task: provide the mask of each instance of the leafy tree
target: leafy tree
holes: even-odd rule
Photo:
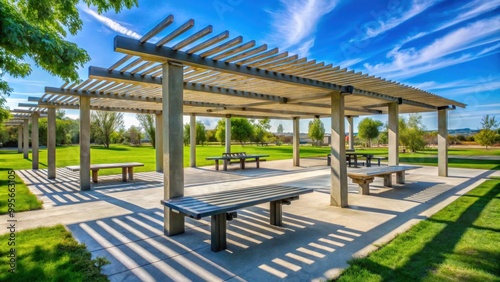
[[[152,144],[153,148],[155,148],[155,116],[152,114],[136,114],[136,118],[137,118],[142,128],[144,128],[145,134],[145,136],[149,139],[151,144]]]
[[[424,148],[426,144],[424,137],[425,127],[422,122],[422,116],[419,114],[410,114],[407,121],[404,117],[400,117],[399,122],[399,137],[401,144],[413,152],[415,152]]]
[[[91,59],[86,51],[80,48],[74,43],[64,40],[68,32],[72,35],[76,35],[83,25],[78,12],[78,0],[0,0],[0,71],[0,118],[0,122],[8,117],[5,104],[5,98],[13,91],[6,81],[2,80],[2,75],[7,74],[15,78],[28,76],[32,70],[30,64],[25,60],[29,58],[35,65],[44,69],[51,74],[62,78],[66,81],[78,81],[78,68],[82,67]],[[129,9],[138,5],[138,0],[82,0],[86,5],[97,7],[98,13],[102,13],[112,9],[117,13],[125,8]]]
[[[269,142],[272,137],[272,136],[269,131],[271,127],[269,118],[264,118],[266,119],[258,120],[259,121],[253,123],[254,130],[253,141],[261,143],[265,142]]]
[[[371,140],[378,137],[380,133],[379,129],[383,126],[383,122],[367,117],[360,121],[358,125],[358,136],[363,139],[367,142],[367,147],[371,147]]]
[[[279,124],[277,128],[277,133],[282,134],[284,131],[283,125],[281,124]]]
[[[497,139],[497,133],[495,129],[499,126],[499,122],[495,120],[495,116],[494,116],[490,118],[488,114],[482,118],[481,122],[482,128],[479,133],[477,133],[474,137],[475,140],[481,145],[486,147],[487,148],[495,144]]]
[[[325,133],[325,129],[323,124],[319,118],[315,118],[315,119],[309,122],[308,133],[309,136],[312,140],[314,143],[316,140],[316,144],[319,146],[321,143],[324,137]]]
[[[253,126],[247,118],[231,118],[231,135],[232,139],[238,141],[242,144],[247,141],[252,137],[254,133],[254,129]]]
[[[209,142],[216,142],[217,140],[215,136],[216,134],[216,129],[212,129],[214,130],[206,130],[206,141]]]
[[[217,124],[216,128],[215,137],[221,144],[222,145],[225,141],[225,119],[220,119]]]
[[[207,140],[205,125],[201,121],[197,121],[196,126],[196,144],[199,144],[204,145],[204,144]],[[191,124],[187,123],[184,126],[184,145],[186,146],[190,144],[190,125]]]
[[[127,132],[126,138],[130,145],[135,145],[140,146],[141,144],[141,138],[142,136],[141,131],[141,127],[131,126],[130,127]]]
[[[104,147],[109,148],[112,133],[118,130],[123,126],[123,113],[112,112],[104,111],[92,111],[91,117],[92,129],[95,130],[95,141],[104,145]]]

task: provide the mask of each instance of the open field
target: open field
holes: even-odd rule
[[[500,178],[486,181],[426,220],[419,223],[406,232],[401,234],[389,243],[365,258],[354,259],[337,281],[498,281],[500,273],[500,222],[497,217],[500,212]]]
[[[141,162],[146,166],[135,168],[137,172],[155,170],[155,149],[149,146],[135,147],[120,145],[113,145],[108,149],[98,146],[91,146],[91,163],[134,162]],[[500,161],[496,159],[484,159],[474,158],[474,156],[487,156],[500,157],[500,149],[480,149],[476,148],[466,149],[459,149],[449,148],[449,166],[453,167],[500,170]],[[268,160],[292,159],[292,145],[277,146],[233,145],[231,151],[236,152],[244,151],[250,154],[255,153],[269,154]],[[428,149],[415,153],[400,153],[400,161],[404,163],[437,166],[437,149]],[[22,169],[31,169],[31,160],[26,160],[14,150],[0,150],[0,162],[3,168]],[[57,167],[64,167],[70,165],[77,165],[79,161],[79,146],[69,146],[67,147],[58,147],[56,155]],[[213,161],[206,161],[205,157],[220,155],[224,152],[224,146],[197,146],[197,166],[213,165]],[[323,147],[301,146],[300,151],[301,157],[325,157],[326,164],[326,154],[330,152],[330,147]],[[382,156],[387,156],[387,148],[379,147],[372,148],[357,148],[356,151],[370,153]],[[46,168],[47,149],[40,149],[40,168]],[[184,147],[184,165],[189,167],[189,147]],[[120,169],[100,171],[101,175],[121,173]]]

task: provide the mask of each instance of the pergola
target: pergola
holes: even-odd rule
[[[184,195],[183,146],[183,115],[191,115],[191,165],[195,166],[194,128],[197,116],[226,117],[226,151],[230,151],[230,116],[262,118],[293,119],[293,164],[299,167],[299,118],[331,117],[331,206],[348,207],[347,169],[345,163],[345,132],[344,117],[350,122],[349,131],[352,135],[352,117],[362,115],[389,114],[389,165],[398,165],[398,113],[438,112],[439,143],[438,172],[439,176],[447,176],[447,110],[466,105],[416,88],[359,72],[355,72],[280,51],[276,48],[268,50],[267,45],[256,46],[255,41],[244,42],[241,36],[230,38],[228,30],[211,37],[212,25],[193,31],[194,21],[190,20],[176,28],[171,28],[174,17],[169,16],[139,40],[118,35],[114,42],[114,50],[127,55],[108,68],[90,67],[88,79],[81,83],[65,84],[60,87],[45,87],[45,94],[38,101],[38,107],[48,108],[49,128],[57,107],[80,109],[80,178],[82,190],[90,190],[90,110],[104,110],[156,114],[157,171],[164,171],[164,199],[179,197]],[[165,234],[172,235],[184,232],[184,217],[165,208]],[[49,168],[49,177],[55,177],[55,161],[51,161],[54,168],[52,176]],[[56,147],[48,145],[49,156]]]

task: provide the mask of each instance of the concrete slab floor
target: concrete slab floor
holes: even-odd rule
[[[437,177],[437,167],[425,167],[407,172],[405,185],[395,184],[393,188],[384,187],[381,178],[372,183],[369,196],[359,195],[357,185],[349,183],[349,208],[343,209],[329,206],[330,172],[324,159],[301,159],[301,167],[293,167],[290,160],[264,162],[258,170],[251,164],[243,171],[232,165],[228,171],[215,171],[213,167],[185,168],[185,195],[189,195],[279,183],[285,185],[314,188],[314,193],[304,195],[289,206],[284,206],[284,227],[269,226],[269,204],[260,205],[237,211],[239,217],[228,223],[228,250],[216,253],[210,251],[210,217],[200,220],[186,219],[186,233],[170,237],[163,236],[163,208],[160,203],[163,193],[163,176],[156,172],[136,173],[133,182],[122,183],[120,175],[100,176],[92,191],[79,192],[78,174],[58,168],[56,180],[46,180],[46,170],[26,170],[16,172],[44,203],[44,210],[16,213],[18,230],[61,223],[66,225],[78,241],[85,243],[94,256],[104,256],[113,263],[102,268],[112,281],[295,281],[317,281],[335,277],[353,256],[362,256],[375,249],[376,245],[386,242],[419,221],[431,215],[490,176],[500,175],[499,171],[492,171],[450,168],[450,178]],[[5,234],[7,215],[0,216],[0,231]]]

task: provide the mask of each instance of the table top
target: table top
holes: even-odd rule
[[[206,157],[206,160],[227,159],[241,159],[263,157],[268,157],[271,155],[265,154],[246,154],[248,155],[232,156],[218,156]]]

